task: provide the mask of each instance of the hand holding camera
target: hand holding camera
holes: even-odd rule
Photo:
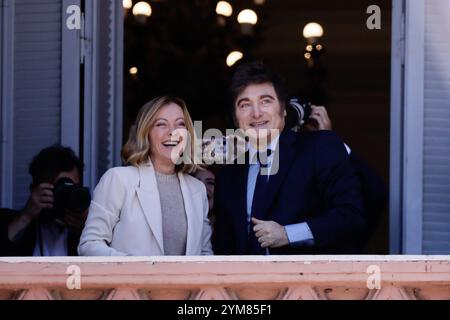
[[[87,214],[87,210],[91,202],[91,198],[89,189],[76,184],[69,178],[60,178],[55,184],[53,188],[53,202],[51,208],[45,208],[41,214],[43,219],[51,220],[55,220],[58,222],[77,229],[84,224]]]
[[[305,129],[309,131],[318,131],[325,130],[329,131],[332,130],[332,124],[325,107],[321,106],[313,106],[315,105],[311,106],[311,114],[310,119],[316,120],[308,123],[305,125]]]
[[[301,130],[302,128],[307,131],[311,131],[332,130],[332,124],[327,112],[324,106],[315,106],[310,103],[301,101],[299,98],[295,97],[289,100],[289,104],[295,112],[296,118],[297,119],[296,124],[293,129],[297,131]]]
[[[45,183],[32,187],[30,197],[23,212],[24,216],[30,220],[40,217],[45,220],[54,220],[76,230],[83,228],[87,215],[87,210],[90,204],[91,199],[89,189],[77,185],[69,178],[62,178],[57,181],[55,185]]]
[[[49,209],[53,208],[53,201],[54,203],[53,192],[54,186],[50,184],[46,183],[42,183],[42,184],[35,186],[31,188],[31,194],[29,199],[23,212],[24,217],[28,218],[30,221],[33,220],[39,216],[41,212],[45,209]]]

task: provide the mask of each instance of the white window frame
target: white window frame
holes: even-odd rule
[[[4,82],[3,75],[3,66],[4,62],[3,60],[4,52],[3,48],[5,47],[4,43],[4,39],[3,28],[4,30],[3,21],[3,14],[4,0],[0,0],[0,59],[0,176],[3,176],[3,154],[4,156],[3,147],[4,142],[3,121],[4,116],[3,113],[3,82]],[[3,183],[3,179],[0,179],[0,208],[3,202],[2,196],[4,192]]]
[[[61,81],[61,144],[71,148],[79,155],[80,153],[80,89],[81,41],[81,30],[68,30],[66,23],[68,17],[67,8],[72,5],[78,5],[81,9],[81,0],[63,0],[62,9],[62,58]]]
[[[83,157],[86,164],[84,175],[84,183],[92,189],[96,186],[100,177],[98,172],[99,148],[96,137],[98,130],[99,112],[98,108],[99,104],[98,86],[100,77],[97,67],[99,59],[99,43],[95,36],[98,32],[100,22],[98,17],[100,13],[99,0],[85,0],[85,48],[83,48],[85,53],[84,62],[84,108]],[[123,44],[123,27],[119,28],[111,28],[116,31],[112,36],[113,41],[118,46],[111,49],[111,59],[115,62],[113,68],[110,72],[114,75],[114,88],[111,94],[111,124],[112,128],[110,132],[111,150],[111,159],[110,167],[121,165],[121,152],[123,141]],[[112,17],[113,24],[124,24],[124,14],[123,5],[121,0],[113,0],[114,11],[116,15]]]
[[[390,254],[422,254],[423,198],[423,136],[424,96],[424,60],[425,32],[425,0],[405,0],[399,1],[393,0],[392,49],[391,104],[391,154],[390,193]]]
[[[2,0],[1,4],[0,21],[2,25],[1,46],[1,53],[0,51],[1,63],[0,76],[2,77],[0,89],[1,123],[1,150],[0,173],[1,177],[0,182],[0,203],[2,207],[7,207],[12,208],[13,204],[13,195],[11,190],[13,190],[13,138],[14,110],[13,106],[14,88],[14,24],[14,0]]]

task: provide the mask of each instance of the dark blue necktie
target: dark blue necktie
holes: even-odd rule
[[[269,182],[268,175],[264,174],[261,174],[261,169],[256,180],[254,193],[252,202],[251,217],[261,220],[266,220],[266,212],[263,211],[263,206],[267,191]],[[248,255],[265,255],[266,249],[262,248],[257,239],[253,230],[254,225],[252,221],[250,221],[250,229],[248,243]],[[269,148],[266,153],[259,153],[257,156],[258,162],[260,166],[260,169],[267,168],[268,166],[268,158],[271,154],[271,150]]]

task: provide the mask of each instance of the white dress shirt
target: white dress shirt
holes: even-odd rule
[[[36,242],[33,254],[33,256],[52,256],[61,257],[68,256],[68,230],[66,227],[62,227],[55,222],[51,221],[52,222],[42,222],[38,224],[37,229]]]

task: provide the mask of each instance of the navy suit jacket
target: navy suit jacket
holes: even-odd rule
[[[361,247],[357,240],[361,230],[366,229],[366,217],[363,211],[363,202],[358,178],[341,139],[333,132],[327,131],[296,133],[286,129],[280,136],[279,147],[279,168],[278,173],[270,177],[268,190],[263,204],[258,205],[262,209],[265,220],[274,221],[282,226],[306,222],[311,229],[315,242],[313,246],[303,245],[298,247],[288,246],[276,249],[270,249],[270,254],[347,254],[358,253]],[[226,166],[217,176],[214,201],[216,217],[213,240],[214,252],[219,255],[237,255],[256,254],[248,249],[248,232],[246,204],[248,165],[231,164]]]

